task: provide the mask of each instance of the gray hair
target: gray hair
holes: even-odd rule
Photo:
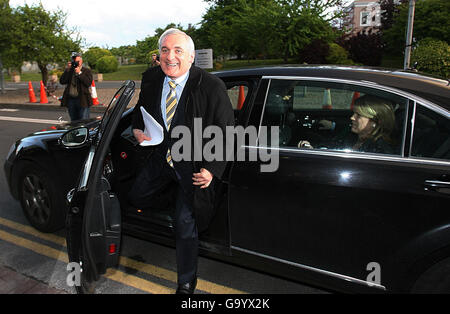
[[[166,37],[173,34],[180,34],[185,36],[187,40],[188,45],[187,45],[189,50],[191,54],[195,52],[195,46],[193,41],[191,37],[184,32],[178,29],[174,28],[171,28],[167,30],[160,36],[158,43],[160,53],[161,52],[162,44]]]

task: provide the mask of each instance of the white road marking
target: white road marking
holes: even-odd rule
[[[5,109],[0,109],[1,112],[16,112],[20,110],[18,109],[9,109],[3,108]]]
[[[36,119],[28,118],[14,117],[0,116],[0,120],[6,121],[25,122],[33,123],[50,124],[59,124],[67,122],[68,121],[60,120],[62,121],[56,120]]]

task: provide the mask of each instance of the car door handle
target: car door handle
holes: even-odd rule
[[[68,203],[71,203],[72,200],[75,192],[76,190],[77,189],[73,188],[67,193],[66,197],[66,201],[67,199]]]
[[[450,194],[450,182],[445,181],[431,180],[426,180],[424,185],[425,185],[424,189],[426,190],[424,191],[433,191],[441,193]]]

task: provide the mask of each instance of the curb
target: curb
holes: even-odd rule
[[[12,268],[0,264],[0,293],[3,294],[70,294],[67,291],[49,286],[48,284],[24,274],[22,274]]]
[[[20,109],[25,110],[50,110],[65,111],[68,109],[65,107],[63,107],[58,104],[51,104],[29,103],[20,104],[16,103],[0,103],[0,109]],[[103,112],[105,111],[107,107],[99,106],[91,106],[90,109],[91,112]]]

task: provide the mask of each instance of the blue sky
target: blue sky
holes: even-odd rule
[[[86,42],[87,46],[97,46],[110,48],[125,45],[134,45],[137,40],[142,40],[146,37],[154,35],[154,30],[159,27],[163,27],[172,22],[176,24],[181,23],[185,28],[190,23],[195,25],[201,21],[203,15],[206,11],[208,4],[202,0],[167,0],[163,1],[143,0],[78,0],[74,1],[62,0],[41,0],[45,9],[51,11],[59,8],[68,14],[67,23],[70,28],[76,27]],[[30,5],[39,3],[39,0],[10,0],[10,5],[14,7],[26,4]]]

